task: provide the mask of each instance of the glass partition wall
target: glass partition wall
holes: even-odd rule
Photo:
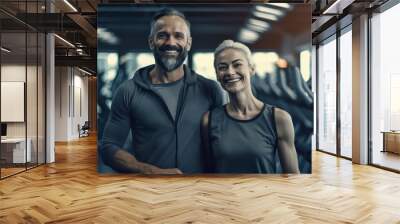
[[[352,157],[352,90],[352,33],[351,24],[335,34],[321,42],[317,46],[316,54],[317,72],[317,129],[317,150],[349,159],[353,158]]]
[[[369,62],[368,111],[369,159],[368,163],[378,167],[394,171],[400,173],[400,101],[398,97],[400,93],[400,68],[398,64],[398,52],[400,52],[400,32],[395,28],[400,20],[400,4],[395,1],[389,1],[374,10],[369,19]],[[352,158],[352,63],[352,29],[350,24],[349,26],[337,32],[335,37],[331,37],[317,44],[316,58],[318,87],[317,98],[317,150],[334,154],[348,159]]]
[[[400,32],[395,28],[400,20],[400,3],[391,7],[378,11],[372,15],[371,22],[371,52],[370,50],[371,60],[370,95],[370,109],[369,113],[370,119],[370,138],[371,142],[370,155],[370,163],[377,166],[396,171],[400,171],[400,102],[399,98],[400,94],[400,69],[398,61],[398,54],[400,51]]]
[[[340,109],[339,107],[340,115],[340,155],[347,158],[352,158],[352,38],[351,25],[341,31],[340,42],[339,56],[340,79],[339,83],[340,83],[339,91],[340,95]]]
[[[317,61],[318,65],[318,114],[318,149],[329,153],[336,154],[337,145],[337,140],[336,133],[337,135],[336,114],[336,101],[337,89],[336,84],[337,80],[336,63],[336,36],[332,36],[318,46],[318,57]]]
[[[18,13],[16,17],[2,10],[0,12],[0,37],[1,55],[0,60],[1,102],[0,109],[1,133],[0,156],[0,179],[4,178],[37,166],[41,164],[45,163],[45,53],[45,34],[26,24],[17,19]],[[18,4],[18,9],[24,12],[34,13],[39,12],[39,7],[40,1],[19,1]],[[1,8],[5,3],[0,3]]]
[[[26,170],[26,166],[25,159],[31,155],[29,155],[30,151],[26,156],[26,124],[25,111],[26,69],[26,32],[12,32],[8,33],[2,32],[1,37],[1,44],[2,48],[1,57],[1,107],[0,105],[1,115],[2,134],[1,141],[1,178]]]

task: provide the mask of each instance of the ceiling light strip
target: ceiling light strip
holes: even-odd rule
[[[64,1],[74,12],[78,12],[78,11],[68,0],[64,0]]]
[[[3,51],[7,53],[10,53],[12,51],[6,48],[2,47],[1,46],[1,51]]]
[[[65,43],[73,48],[75,48],[75,45],[74,45],[65,39],[60,36],[56,34],[53,35]]]
[[[266,5],[270,5],[273,6],[287,9],[291,8],[290,4],[286,3],[266,3]]]
[[[84,73],[91,76],[93,74],[85,70],[78,67],[77,66],[78,70],[79,70]]]

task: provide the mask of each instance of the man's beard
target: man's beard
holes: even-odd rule
[[[159,48],[154,47],[153,53],[156,62],[164,71],[169,72],[170,72],[181,66],[185,60],[187,56],[187,52],[186,48],[184,48],[173,46],[162,46]],[[168,56],[163,56],[162,53],[168,50],[175,50],[179,53],[176,57]]]

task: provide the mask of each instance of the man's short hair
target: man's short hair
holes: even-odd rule
[[[190,27],[190,22],[188,21],[183,13],[175,9],[171,8],[164,8],[156,12],[152,18],[151,25],[150,23],[151,28],[150,29],[150,33],[149,37],[153,37],[154,33],[154,26],[157,21],[162,17],[167,16],[177,16],[183,19],[187,26],[188,30],[188,34],[189,38],[191,36]]]

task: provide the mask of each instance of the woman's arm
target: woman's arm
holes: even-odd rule
[[[294,130],[292,121],[290,115],[285,111],[279,108],[275,108],[274,113],[277,132],[278,142],[278,153],[280,160],[283,172],[286,173],[300,173],[299,171],[297,155],[294,143]]]
[[[209,135],[208,131],[209,125],[209,112],[207,112],[203,115],[201,123],[201,137],[202,141],[203,157],[204,162],[206,170],[207,173],[212,172],[213,172],[213,165],[212,158],[209,145]]]

